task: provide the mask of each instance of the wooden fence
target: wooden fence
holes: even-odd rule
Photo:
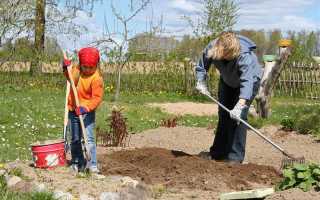
[[[128,90],[133,92],[150,91],[164,91],[171,92],[178,91],[186,94],[190,94],[194,93],[195,81],[194,63],[184,62],[155,63],[151,62],[133,62],[126,65],[123,70],[122,82],[121,83],[123,90]],[[286,65],[282,72],[274,91],[274,95],[279,96],[284,96],[299,97],[320,100],[320,65],[307,65],[302,63],[298,63],[294,65]],[[110,64],[106,64],[101,66],[102,71],[105,77],[106,85],[107,87],[114,86],[116,81],[115,65]],[[0,71],[23,72],[27,72],[30,67],[30,63],[23,63],[13,62],[0,65]],[[214,95],[216,95],[219,76],[217,70],[210,70],[208,83],[210,88]],[[56,73],[61,73],[61,67],[59,63],[51,63],[47,64],[43,64],[43,72],[48,73],[48,76],[55,76]]]
[[[287,65],[282,71],[275,90],[276,95],[284,96],[301,97],[311,99],[320,99],[320,64],[311,64],[307,65],[303,63],[295,63],[297,64]]]

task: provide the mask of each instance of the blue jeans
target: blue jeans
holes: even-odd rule
[[[72,161],[71,159],[72,164],[76,164],[81,168],[85,167],[86,165],[86,161],[83,154],[81,143],[82,132],[79,118],[75,113],[74,111],[69,111],[69,117],[71,129],[71,149]],[[95,110],[84,115],[83,116],[84,122],[86,129],[87,133],[88,141],[87,140],[88,145],[87,149],[90,151],[91,155],[91,159],[89,165],[89,167],[93,166],[97,166],[96,151],[96,147],[94,135],[95,119]]]
[[[213,159],[218,160],[230,160],[243,162],[245,155],[245,149],[246,143],[247,127],[242,123],[238,124],[234,119],[230,118],[230,114],[221,108],[219,107],[218,113],[219,119],[217,127],[213,144],[210,149],[210,153]],[[220,103],[221,103],[231,111],[238,101],[239,100],[240,88],[233,88],[228,86],[221,78],[219,84],[218,98]],[[249,107],[258,91],[260,83],[258,82],[254,84],[253,93],[252,98],[246,103]],[[247,120],[248,110],[246,110],[242,120]]]

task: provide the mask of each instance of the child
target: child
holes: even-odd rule
[[[95,117],[95,111],[103,99],[103,80],[98,68],[100,57],[99,52],[96,48],[89,47],[81,49],[78,53],[79,61],[79,65],[73,66],[72,69],[71,74],[77,89],[80,104],[77,108],[72,90],[70,93],[68,99],[69,117],[72,135],[71,144],[72,168],[77,171],[83,171],[87,165],[83,155],[81,144],[81,135],[82,133],[79,119],[79,115],[83,115],[84,123],[86,128],[88,140],[88,150],[91,154],[91,159],[88,164],[90,173],[99,173],[99,170],[97,166],[96,151],[96,146],[94,137]],[[70,59],[64,58],[63,65],[63,71],[67,78],[68,78],[67,68],[71,63]]]
[[[206,74],[212,64],[220,71],[220,78],[218,96],[219,102],[232,111],[229,113],[219,107],[218,115],[219,119],[213,144],[210,149],[210,158],[217,160],[221,160],[232,163],[242,163],[245,155],[246,133],[246,125],[237,122],[238,117],[244,120],[247,120],[248,110],[258,90],[262,73],[261,67],[253,50],[256,49],[256,45],[249,39],[243,36],[237,35],[232,32],[223,32],[207,46],[202,55],[196,68],[197,79],[198,81],[196,87],[202,94],[210,94],[206,85]]]

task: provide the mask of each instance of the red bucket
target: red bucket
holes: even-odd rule
[[[49,140],[41,142],[38,142],[31,145],[32,154],[33,156],[34,166],[38,168],[51,168],[59,166],[64,166],[66,163],[66,158],[64,148],[64,142],[63,138],[58,140]]]

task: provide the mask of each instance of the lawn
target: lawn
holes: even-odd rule
[[[47,80],[45,77],[35,80],[29,78],[26,82],[23,75],[16,75],[12,77],[5,77],[2,75],[2,83],[0,87],[0,122],[0,162],[4,162],[17,159],[22,160],[31,160],[30,144],[37,141],[51,139],[62,138],[63,132],[64,100],[65,92],[63,79],[52,78],[51,75]],[[144,130],[159,127],[162,120],[167,119],[174,116],[163,112],[158,108],[145,107],[145,103],[156,102],[176,102],[183,101],[206,102],[207,100],[200,95],[190,96],[184,95],[180,92],[173,93],[161,91],[157,92],[122,92],[120,100],[117,104],[111,101],[112,93],[106,88],[104,101],[97,112],[96,126],[106,130],[109,124],[107,120],[113,106],[123,107],[123,115],[127,118],[128,125],[130,133],[138,133]],[[290,98],[278,97],[272,99],[272,116],[267,120],[249,118],[250,123],[258,127],[267,124],[280,124],[283,119],[297,116],[301,110],[308,108],[315,111],[319,106],[316,102]],[[186,115],[178,120],[178,125],[201,127],[208,127],[209,123],[214,126],[217,122],[217,117],[213,116],[206,116],[202,117],[189,115]]]
[[[1,79],[8,82],[1,84],[0,91],[2,95],[0,97],[0,151],[2,152],[0,156],[0,162],[4,162],[17,159],[22,160],[31,160],[30,144],[43,140],[61,138],[63,134],[63,125],[64,109],[65,89],[63,85],[54,79],[46,81],[41,80],[35,83],[31,81],[18,83],[13,77],[10,82],[8,76],[7,79]],[[144,130],[159,127],[162,120],[172,117],[171,115],[163,112],[158,108],[152,108],[144,105],[144,103],[151,102],[166,102],[191,101],[205,101],[200,97],[190,97],[177,93],[158,92],[158,93],[143,92],[133,94],[124,92],[121,96],[121,100],[117,104],[112,102],[112,94],[106,90],[104,102],[102,103],[97,112],[96,126],[105,129],[109,128],[107,120],[113,106],[123,107],[123,113],[127,119],[129,131],[133,133],[138,133]],[[205,127],[211,122],[216,122],[216,117],[198,117],[189,115],[181,118],[178,124],[183,125]]]

